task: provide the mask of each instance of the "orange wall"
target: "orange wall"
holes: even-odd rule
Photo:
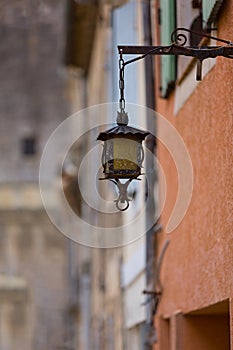
[[[168,235],[164,231],[159,237],[159,249],[161,249],[163,241],[169,236],[171,241],[163,261],[161,277],[163,288],[163,294],[158,311],[159,315],[172,315],[177,309],[186,312],[203,307],[233,296],[233,224],[232,215],[233,203],[232,199],[233,187],[232,173],[233,165],[233,158],[232,154],[233,142],[233,60],[225,58],[217,58],[216,65],[199,84],[185,104],[179,111],[177,115],[173,116],[174,104],[174,93],[166,100],[157,97],[157,110],[173,124],[186,143],[192,160],[194,175],[194,188],[190,206],[184,219],[175,231]],[[172,160],[164,146],[159,143],[158,150],[158,156],[165,174],[168,188],[168,194],[165,208],[161,216],[161,223],[165,228],[176,198],[178,181],[176,169]],[[233,1],[226,1],[218,24],[218,36],[233,41]]]

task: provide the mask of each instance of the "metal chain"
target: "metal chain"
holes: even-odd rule
[[[121,112],[123,112],[125,108],[124,88],[125,87],[124,80],[124,68],[125,64],[124,63],[122,51],[120,52],[119,65],[119,84],[120,94],[119,107]]]

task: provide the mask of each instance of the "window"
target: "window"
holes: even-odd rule
[[[170,36],[175,27],[182,27],[196,31],[201,33],[211,28],[212,24],[216,21],[220,8],[223,2],[223,0],[166,0],[160,0],[160,27],[161,45],[170,45],[171,43]],[[190,63],[194,58],[183,56],[179,56],[176,63],[176,56],[161,56],[161,93],[162,97],[166,98],[174,87],[175,81],[176,79],[181,80],[185,77],[192,67]],[[186,46],[195,46],[199,44],[201,40],[199,36],[190,34]]]
[[[202,0],[202,7],[203,17],[204,27],[209,28],[210,28],[212,23],[216,20],[218,12],[223,2],[223,0]]]
[[[160,348],[164,350],[178,349],[181,350],[220,350],[218,349],[230,350],[230,323],[229,300],[225,300],[201,309],[199,309],[186,314],[179,313],[175,313],[166,319],[160,318],[159,337]]]
[[[24,137],[26,138],[22,139],[22,154],[27,156],[34,155],[36,152],[36,141],[35,137]]]
[[[174,29],[176,24],[175,17],[175,0],[161,0],[160,3],[160,27],[161,45],[171,45],[171,34]],[[162,97],[166,98],[174,87],[176,76],[176,60],[175,56],[163,55],[161,58],[161,93]]]
[[[177,10],[177,27],[182,27],[200,32],[202,32],[202,9],[201,2],[196,0],[197,1],[188,0],[190,1],[184,0],[176,0]],[[179,81],[183,78],[189,68],[189,63],[193,60],[191,57],[183,56],[179,56],[177,62],[177,77]],[[201,39],[198,35],[192,35],[188,36],[188,32],[187,34],[188,40],[186,44],[188,46],[194,46],[198,45]]]

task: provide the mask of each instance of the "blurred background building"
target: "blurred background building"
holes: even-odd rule
[[[72,297],[73,285],[69,255],[69,242],[51,223],[42,205],[38,183],[40,158],[47,139],[59,123],[63,121],[72,110],[68,90],[68,78],[64,64],[67,26],[66,19],[66,6],[63,1],[14,1],[10,3],[2,1],[0,5],[1,9],[0,24],[1,48],[1,100],[0,104],[1,122],[1,157],[2,161],[0,175],[1,188],[0,203],[1,210],[0,297],[0,349],[60,349],[73,348],[75,341],[75,332],[73,314],[69,312],[73,304]],[[48,178],[52,175],[48,172]]]
[[[152,39],[146,21],[150,19],[150,7],[142,2],[106,1],[26,1],[1,2],[0,32],[1,38],[1,131],[1,156],[2,162],[0,174],[1,187],[0,202],[1,237],[0,272],[0,349],[7,350],[19,348],[28,349],[116,349],[144,348],[146,329],[146,316],[142,293],[146,283],[146,237],[125,248],[103,249],[93,249],[81,246],[64,237],[50,221],[42,205],[38,186],[40,158],[47,140],[56,127],[72,113],[95,104],[118,100],[118,60],[116,47],[118,43],[144,44]],[[77,214],[87,218],[92,214],[83,202],[77,187],[75,170],[88,148],[88,140],[71,151],[71,164],[64,163],[63,176],[64,190],[68,201]],[[128,102],[146,104],[144,63],[128,69],[133,90],[128,89]],[[47,191],[51,192],[51,205],[55,208],[57,199],[54,195],[51,184],[57,182],[52,170],[48,169],[46,182]],[[137,192],[138,206],[145,193],[145,184]],[[153,107],[153,91],[150,92],[150,107]],[[98,216],[93,219],[103,224],[104,219]],[[60,163],[59,155],[54,149],[54,155]],[[151,85],[154,79],[150,76]],[[116,122],[112,119],[106,122]]]

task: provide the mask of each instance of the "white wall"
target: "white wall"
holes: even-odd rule
[[[122,287],[124,291],[124,317],[125,327],[129,330],[145,320],[145,308],[143,305],[143,299],[142,290],[145,289],[145,236],[138,240],[130,244],[123,248],[122,283]],[[118,58],[117,45],[143,45],[142,5],[141,1],[132,0],[123,6],[117,9],[113,13],[113,51],[114,55],[113,64],[116,68],[113,72],[113,100],[116,101],[119,99],[118,66]],[[145,105],[145,99],[144,64],[143,60],[132,64],[125,67],[125,88],[126,110],[127,112],[127,103],[133,103],[141,105]],[[140,181],[134,185],[137,190],[137,195],[135,201],[130,203],[131,208],[126,215],[133,217],[136,210],[140,210],[140,206],[144,199],[144,182]],[[140,127],[145,129],[146,121],[143,117],[139,120],[135,120],[133,115],[129,115],[129,125],[140,122]],[[141,227],[138,227],[139,232],[143,232],[145,225],[145,218],[143,218]],[[135,56],[129,55],[124,55],[125,62]],[[130,226],[126,229],[130,230]]]

